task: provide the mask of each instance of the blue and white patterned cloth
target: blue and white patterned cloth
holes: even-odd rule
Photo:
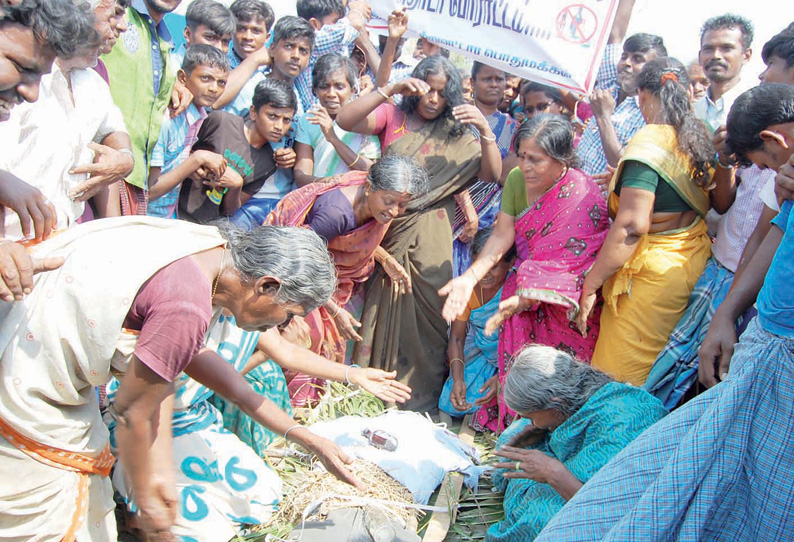
[[[592,176],[606,171],[607,161],[598,127],[593,116],[588,122],[582,135],[577,151],[582,163],[581,170]],[[612,120],[618,139],[623,146],[646,124],[639,107],[637,96],[631,96],[624,99],[621,103],[617,105],[612,116]],[[603,60],[597,76],[596,88],[610,90],[617,102],[619,90],[617,79],[618,72],[617,67],[622,51],[620,44],[609,44],[606,49]]]
[[[742,336],[733,356],[729,375],[724,381],[686,404],[649,429],[594,476],[550,522],[538,538],[537,542],[592,541],[748,541],[759,542],[791,540],[794,532],[794,442],[794,339],[777,336],[765,331],[756,317]]]
[[[264,523],[274,511],[281,497],[281,480],[253,450],[232,433],[224,428],[222,414],[208,401],[214,392],[182,373],[174,383],[175,389],[172,448],[178,498],[178,513],[172,531],[183,542],[214,542],[233,539],[244,525]],[[238,371],[242,370],[256,347],[259,333],[243,331],[235,326],[233,318],[221,316],[211,327],[206,342],[207,347],[215,350]],[[135,506],[123,473],[122,465],[118,464],[113,475],[114,486],[134,511]],[[114,378],[108,386],[108,398],[112,403],[119,383]],[[116,422],[111,417],[109,427],[111,434],[111,445],[115,445],[114,431]]]

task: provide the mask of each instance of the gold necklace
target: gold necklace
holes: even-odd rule
[[[220,279],[221,274],[223,270],[225,261],[226,246],[224,246],[223,249],[220,261],[219,271],[213,283],[213,287],[211,297],[211,304],[214,300],[214,299]]]

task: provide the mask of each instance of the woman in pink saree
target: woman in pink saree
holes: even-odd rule
[[[504,187],[501,211],[498,216],[494,232],[478,258],[466,272],[446,285],[439,293],[448,295],[443,314],[449,321],[463,310],[475,284],[502,256],[515,243],[518,255],[516,272],[506,280],[497,314],[489,320],[485,331],[492,333],[502,326],[498,350],[499,372],[486,384],[487,392],[477,403],[480,407],[472,423],[476,429],[501,432],[516,416],[505,404],[499,390],[511,366],[513,356],[528,344],[546,345],[568,352],[582,361],[589,361],[598,335],[598,327],[595,323],[584,338],[572,323],[578,310],[579,292],[584,276],[594,261],[609,227],[607,208],[599,186],[588,176],[575,168],[574,133],[570,122],[560,116],[545,114],[529,119],[516,133],[513,146],[517,153],[519,166],[508,175]]]

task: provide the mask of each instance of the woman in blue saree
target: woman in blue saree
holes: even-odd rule
[[[487,321],[497,313],[501,297],[502,288],[515,260],[516,252],[513,248],[481,278],[473,292],[467,308],[451,325],[447,352],[450,374],[445,383],[439,401],[439,409],[453,417],[460,417],[474,412],[488,400],[482,401],[498,369],[498,334],[487,335],[485,331]],[[493,226],[477,231],[471,244],[471,257],[476,259],[493,231]]]

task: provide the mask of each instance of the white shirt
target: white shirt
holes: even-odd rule
[[[771,180],[774,186],[775,171],[767,169],[763,171],[754,165],[747,168],[739,168],[736,175],[742,179],[737,188],[735,199],[733,203],[717,226],[715,242],[712,247],[713,257],[722,265],[732,272],[736,271],[747,241],[755,229],[764,205],[761,196],[762,187]]]
[[[727,117],[734,102],[743,92],[753,87],[755,82],[751,81],[746,82],[740,79],[738,83],[715,101],[711,99],[710,88],[707,92],[706,95],[695,103],[693,107],[695,116],[706,123],[712,133],[722,126],[726,125]]]
[[[64,229],[74,224],[84,211],[84,203],[71,201],[68,191],[87,179],[87,175],[69,175],[70,168],[93,163],[94,152],[86,146],[92,142],[99,142],[107,135],[116,132],[127,132],[122,113],[114,103],[107,84],[93,69],[73,70],[70,77],[73,91],[70,95],[67,79],[55,63],[51,74],[42,77],[38,102],[20,104],[12,112],[10,120],[0,124],[0,167],[39,189],[55,205],[57,216],[56,229]],[[18,217],[12,210],[0,208],[0,213],[4,212],[3,236],[12,240],[20,240],[22,235]]]
[[[761,190],[760,197],[766,207],[778,212],[781,210],[775,192],[775,175],[772,175],[767,181]]]

